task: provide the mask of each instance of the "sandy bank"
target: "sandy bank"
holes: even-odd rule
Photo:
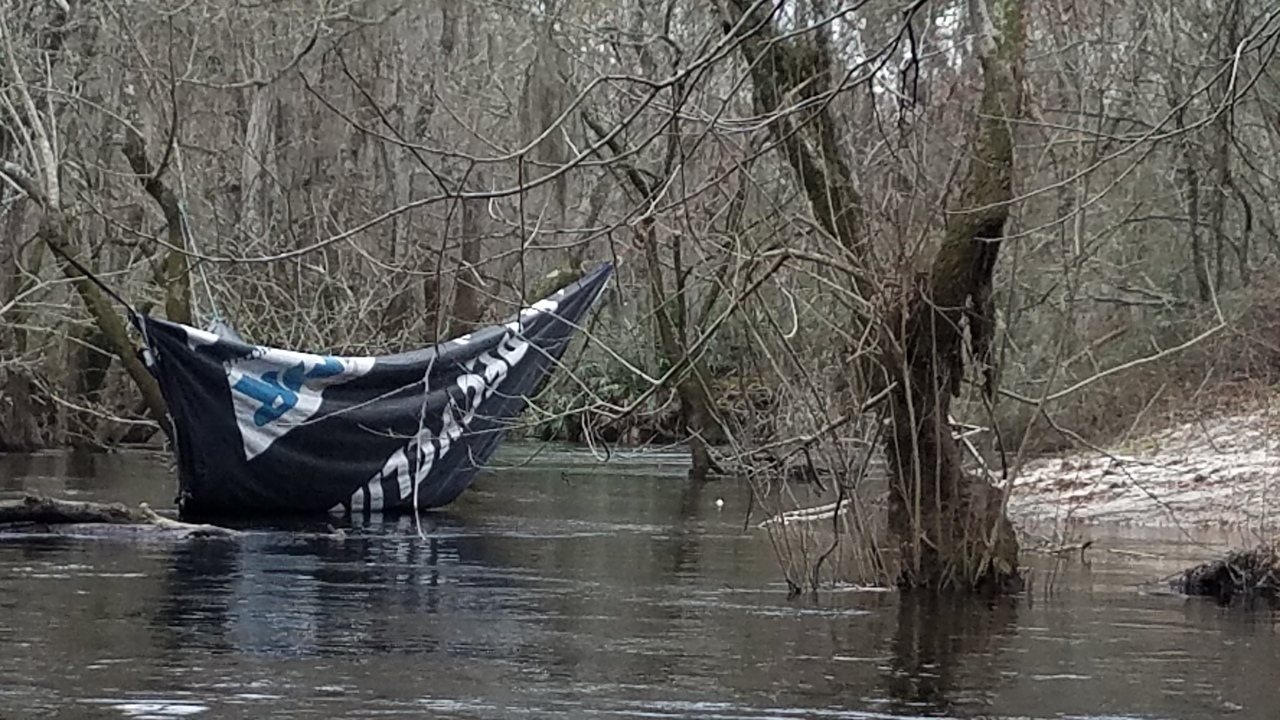
[[[1016,478],[1009,511],[1023,524],[1054,523],[1113,523],[1138,526],[1233,527],[1257,530],[1276,530],[1280,525],[1280,408],[1270,403],[1243,413],[1183,424],[1118,447],[1035,460],[1026,464]]]

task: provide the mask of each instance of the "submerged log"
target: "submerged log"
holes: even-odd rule
[[[828,521],[838,514],[848,513],[853,505],[853,501],[848,499],[842,500],[813,507],[801,508],[784,512],[766,519],[758,524],[759,529],[777,525],[786,525],[804,522],[815,522]]]
[[[21,499],[0,501],[0,526],[34,525],[39,526],[53,526],[74,525],[84,530],[88,526],[96,526],[104,530],[106,526],[143,526],[162,530],[164,535],[175,535],[186,538],[209,537],[229,537],[237,535],[237,531],[217,526],[187,523],[162,516],[143,503],[136,507],[130,507],[120,503],[104,503],[67,500],[28,494]],[[108,534],[100,531],[89,534]]]
[[[1170,582],[1172,588],[1187,595],[1211,597],[1222,604],[1229,604],[1233,601],[1263,599],[1273,602],[1280,600],[1280,544],[1264,544],[1250,550],[1233,551],[1224,558],[1189,568]]]

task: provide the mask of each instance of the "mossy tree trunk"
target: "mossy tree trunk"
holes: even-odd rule
[[[965,370],[966,330],[969,355],[979,364],[987,364],[994,323],[992,295],[995,266],[1013,198],[1012,177],[1014,158],[1011,120],[1021,114],[1021,82],[1019,77],[1023,48],[1023,0],[984,0],[974,4],[981,14],[983,90],[971,160],[961,197],[961,211],[951,215],[931,268],[901,311],[891,318],[883,353],[885,366],[895,384],[889,398],[892,426],[888,452],[891,470],[890,527],[901,548],[901,586],[937,590],[1006,589],[1018,578],[1018,542],[1004,510],[1002,493],[982,477],[966,471],[949,423],[951,401],[958,393]],[[992,393],[992,369],[986,365],[985,391]]]
[[[1019,68],[1022,58],[1022,0],[977,0],[973,4],[981,32],[984,85],[972,160],[963,194],[965,213],[953,215],[931,269],[907,305],[886,319],[879,362],[891,382],[889,456],[892,479],[890,524],[902,547],[901,585],[908,587],[972,589],[985,585],[1004,586],[1017,575],[1017,544],[999,492],[984,479],[966,472],[948,423],[950,406],[964,372],[965,325],[974,356],[985,358],[993,329],[991,284],[1012,196],[1012,139],[1009,119],[1020,114]],[[867,240],[862,229],[862,201],[838,144],[834,118],[825,103],[814,103],[809,111],[782,112],[795,104],[818,96],[828,88],[833,55],[823,32],[782,37],[772,17],[778,6],[743,0],[721,0],[726,32],[734,35],[750,71],[758,112],[771,117],[770,131],[812,206],[817,221],[852,260],[851,286],[865,298],[876,292],[868,264]],[[851,318],[857,324],[876,318]]]
[[[761,115],[772,117],[768,130],[785,157],[823,230],[835,239],[853,262],[862,263],[867,255],[867,240],[861,229],[863,210],[862,199],[855,187],[853,176],[840,147],[834,118],[825,102],[811,103],[811,108],[801,112],[779,112],[792,105],[817,98],[830,89],[832,55],[826,26],[804,35],[781,38],[772,18],[775,5],[752,0],[727,0],[724,6],[725,30],[735,35],[739,48],[750,71],[756,109]],[[852,278],[855,288],[867,292],[865,272]]]

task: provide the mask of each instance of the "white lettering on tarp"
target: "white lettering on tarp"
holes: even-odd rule
[[[508,334],[493,351],[484,353],[469,361],[464,367],[466,371],[453,381],[462,392],[461,402],[450,402],[441,409],[439,435],[424,425],[403,448],[398,449],[388,458],[383,467],[366,485],[356,490],[351,496],[351,510],[363,511],[366,491],[370,497],[369,511],[376,512],[385,508],[385,500],[380,492],[384,479],[394,479],[399,490],[399,501],[412,498],[415,486],[425,481],[435,464],[446,455],[468,428],[481,404],[495,393],[513,367],[528,355],[529,342],[520,337]],[[378,486],[377,505],[373,504],[373,486]],[[417,461],[411,470],[408,458],[412,452]]]
[[[412,487],[412,476],[405,448],[395,451],[379,477],[394,477],[399,489],[399,496],[403,497]]]
[[[543,313],[554,313],[557,309],[565,291],[561,290],[550,297],[536,302],[530,306],[522,309],[519,313],[517,318],[506,323],[505,327],[512,332],[519,332],[522,328],[525,321]]]

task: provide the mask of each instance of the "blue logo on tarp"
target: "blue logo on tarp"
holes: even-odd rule
[[[308,372],[304,363],[299,363],[285,370],[282,374],[276,370],[265,372],[259,379],[248,375],[242,376],[232,388],[261,403],[254,413],[255,426],[262,427],[278,419],[295,407],[298,401],[298,394],[306,380],[321,379],[335,376],[343,373],[343,367],[335,358],[327,357]]]

